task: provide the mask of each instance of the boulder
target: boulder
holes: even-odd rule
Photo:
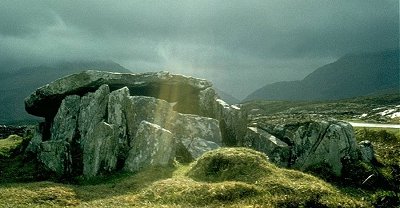
[[[246,135],[240,146],[251,148],[264,153],[268,156],[270,161],[282,167],[288,167],[289,163],[290,153],[290,148],[288,144],[284,142],[260,128],[256,127],[248,127]]]
[[[142,121],[139,125],[132,147],[125,162],[124,169],[133,172],[135,172],[147,167],[154,166],[165,166],[172,165],[175,155],[175,139],[172,133],[168,130],[164,129],[158,125],[150,123],[146,121]]]
[[[340,176],[343,165],[341,161],[345,158],[358,159],[358,150],[353,130],[350,124],[341,121],[333,120],[305,120],[293,118],[287,118],[281,117],[279,118],[261,118],[252,124],[277,138],[288,145],[289,149],[289,155],[287,163],[289,168],[290,167],[301,170],[306,170],[313,169],[317,167],[329,167],[329,171],[338,176]],[[250,137],[254,140],[257,136]],[[249,140],[249,136],[245,138]]]

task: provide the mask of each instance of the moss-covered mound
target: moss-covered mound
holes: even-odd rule
[[[268,158],[262,153],[246,148],[222,148],[215,151],[211,151],[205,154],[194,163],[191,169],[188,173],[188,176],[193,179],[199,181],[213,182],[232,181],[255,182],[260,178],[270,173],[273,166],[268,162]]]

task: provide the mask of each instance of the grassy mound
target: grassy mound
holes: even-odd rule
[[[8,158],[19,153],[23,140],[23,138],[17,135],[11,135],[5,139],[0,139],[0,158]]]
[[[227,181],[232,181],[255,182],[267,174],[271,173],[273,166],[267,161],[267,157],[263,154],[254,150],[243,148],[222,148],[217,150],[206,153],[193,164],[191,169],[188,173],[188,176],[198,181],[214,182]]]

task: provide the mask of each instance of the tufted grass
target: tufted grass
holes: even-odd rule
[[[313,176],[297,171],[279,168],[265,160],[263,154],[244,148],[223,148],[219,150],[210,152],[194,163],[187,165],[176,163],[174,167],[154,167],[135,174],[123,173],[118,173],[108,177],[100,177],[77,184],[58,183],[46,181],[23,183],[0,183],[0,207],[223,207],[371,207],[370,203],[361,199],[361,194],[339,189]],[[204,174],[208,169],[215,172]],[[210,167],[207,161],[214,161]],[[258,162],[245,162],[250,159]],[[221,163],[215,161],[223,159]]]

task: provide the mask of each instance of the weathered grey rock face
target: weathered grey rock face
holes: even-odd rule
[[[247,113],[241,110],[238,106],[234,105],[230,105],[221,100],[218,96],[213,88],[210,87],[201,91],[199,95],[200,114],[203,116],[209,117],[217,119],[220,123],[220,125],[223,141],[224,144],[230,146],[237,146],[239,141],[245,136],[248,122],[247,119]]]
[[[80,109],[78,124],[79,122],[78,128],[81,136],[80,143],[83,149],[87,139],[93,134],[94,129],[96,125],[106,118],[106,113],[108,101],[108,95],[110,92],[108,85],[102,85],[93,93],[89,93],[81,98]]]
[[[121,157],[128,151],[129,142],[128,133],[127,128],[128,130],[128,121],[131,122],[131,118],[133,115],[129,116],[128,113],[132,108],[132,104],[129,97],[129,90],[126,86],[122,88],[114,91],[109,94],[108,109],[108,115],[107,122],[114,125],[116,136],[118,139],[118,144]]]
[[[118,148],[118,137],[115,137],[114,126],[106,123],[107,122],[101,122],[96,125],[92,134],[88,136],[85,144],[83,150],[83,176],[90,177],[98,175],[99,171],[108,172],[115,170],[117,162]]]
[[[354,133],[349,123],[332,120],[330,121],[323,120],[319,121],[306,121],[282,120],[280,121],[265,121],[258,123],[252,124],[278,139],[282,142],[287,144],[289,151],[287,157],[285,151],[277,151],[285,154],[280,160],[276,161],[278,164],[302,170],[310,169],[324,165],[329,167],[333,174],[340,176],[342,168],[342,159],[347,158],[358,159],[357,147]],[[263,146],[262,151],[269,155],[276,151],[276,145],[271,147],[267,144],[271,144],[271,140],[260,140],[258,136],[250,132],[244,142],[257,140],[264,141],[256,146]],[[264,133],[264,138],[270,137]],[[281,159],[287,160],[286,162]],[[272,162],[274,157],[272,156]]]
[[[140,124],[133,143],[132,148],[129,152],[124,168],[129,171],[135,172],[147,167],[152,166],[166,166],[172,163],[175,156],[175,139],[170,131],[162,128],[158,125],[150,123],[146,121],[142,121]]]
[[[77,137],[76,132],[78,122],[80,97],[76,95],[72,95],[66,97],[62,102],[60,107],[56,115],[52,124],[51,131],[51,140],[61,140],[69,142],[72,142],[73,138]]]
[[[254,149],[258,151],[266,153],[270,161],[282,167],[288,167],[289,163],[290,153],[290,149],[289,145],[262,129],[255,127],[248,127],[246,135],[240,146],[242,146]]]
[[[198,158],[204,154],[206,152],[220,148],[221,147],[217,143],[196,137],[192,138],[186,138],[181,140],[182,143],[181,148],[184,148],[183,152],[184,151],[188,153],[188,155],[182,155],[182,157],[186,156],[187,158],[182,159],[183,162],[188,161],[194,160]]]
[[[189,140],[194,138],[198,138],[215,143],[218,145],[222,145],[222,138],[218,120],[206,117],[196,116],[198,115],[184,114],[178,114],[174,120],[172,129],[176,137],[182,140]]]
[[[176,119],[177,112],[173,111],[171,104],[163,100],[152,97],[138,96],[131,96],[130,98],[132,105],[132,109],[128,113],[128,118],[130,119],[128,123],[129,133],[132,140],[135,140],[135,135],[140,123],[145,120],[151,123],[157,124],[163,128],[170,130],[172,129],[172,123]]]
[[[59,175],[63,175],[69,173],[71,169],[70,170],[71,164],[71,157],[69,149],[69,145],[67,142],[60,140],[56,140],[58,141],[47,141],[43,142],[40,144],[40,148],[38,156],[39,161],[40,161],[50,170],[54,172]]]

